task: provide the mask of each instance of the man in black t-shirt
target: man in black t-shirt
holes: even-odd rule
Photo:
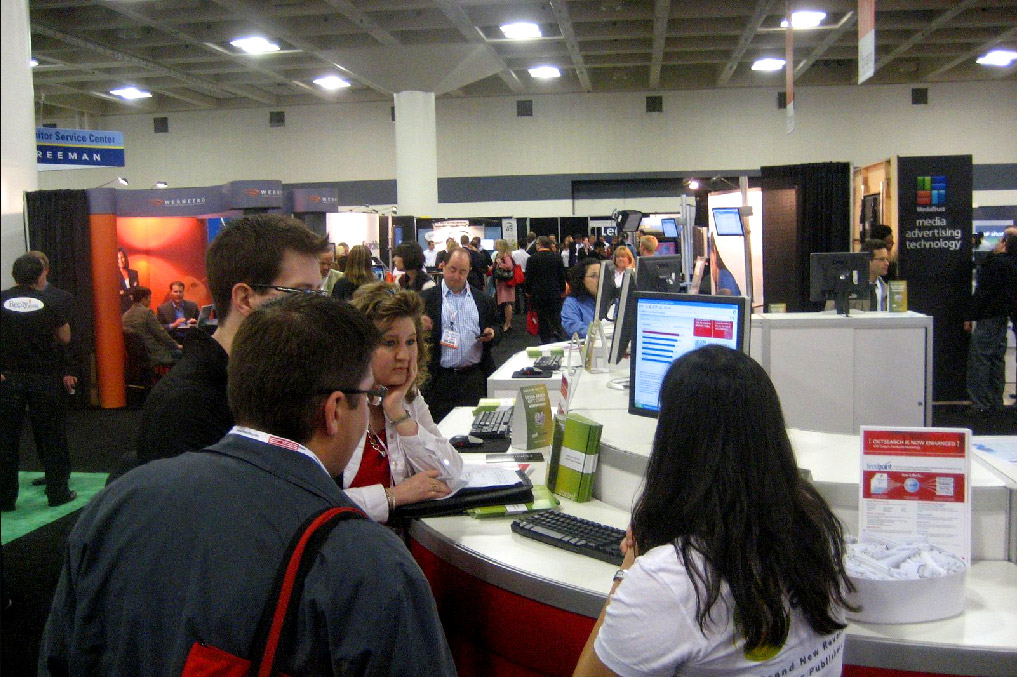
[[[33,254],[24,254],[15,261],[11,274],[17,284],[0,295],[0,370],[2,377],[0,384],[0,507],[4,511],[14,511],[18,495],[19,446],[26,408],[40,447],[39,452],[46,474],[46,492],[50,506],[64,505],[78,497],[68,486],[70,470],[65,424],[64,386],[61,379],[62,359],[57,344],[66,345],[71,341],[70,327],[63,311],[44,290],[44,264]]]

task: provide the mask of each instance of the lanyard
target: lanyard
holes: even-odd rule
[[[229,434],[234,434],[265,443],[274,446],[295,451],[310,458],[328,474],[328,472],[321,460],[309,449],[303,445],[288,439],[273,435],[244,426],[235,425],[229,432]]]

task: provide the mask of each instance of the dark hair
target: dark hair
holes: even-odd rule
[[[581,299],[587,297],[594,298],[586,288],[584,281],[587,271],[590,266],[596,266],[599,270],[601,261],[593,257],[586,257],[579,261],[567,271],[569,280],[569,296]]]
[[[122,254],[124,261],[124,269],[129,269],[130,267],[129,258],[127,253],[124,248],[118,246],[117,251],[118,253]]]
[[[883,224],[877,224],[872,226],[870,233],[870,237],[873,239],[878,239],[883,240],[888,236],[892,236],[892,229],[890,226]]]
[[[416,242],[404,242],[396,246],[393,252],[393,256],[397,256],[403,259],[403,265],[405,270],[421,270],[424,266],[424,258],[421,246]]]
[[[369,248],[364,245],[355,245],[350,250],[346,258],[345,271],[345,277],[352,284],[357,286],[376,280],[372,271],[373,258]]]
[[[37,282],[44,271],[45,266],[41,260],[36,256],[30,253],[26,253],[18,257],[14,262],[12,266],[12,277],[18,285],[33,285]]]
[[[174,286],[180,285],[186,292],[186,286],[183,281],[177,280],[175,280],[169,284],[169,289],[172,290]]]
[[[863,242],[861,246],[861,251],[872,253],[879,249],[886,249],[887,247],[886,242],[881,239],[876,239],[868,239]]]
[[[27,253],[41,260],[44,266],[44,269],[48,269],[50,267],[50,263],[48,258],[45,253],[39,250],[31,250],[27,252]]]
[[[541,249],[550,249],[552,245],[552,241],[550,237],[542,235],[536,239],[536,246]]]
[[[327,296],[304,294],[288,294],[260,305],[243,321],[232,343],[228,369],[229,404],[237,423],[302,443],[309,441],[322,421],[322,405],[329,389],[356,389],[367,374],[379,333],[364,315],[347,303]],[[349,406],[356,406],[359,395],[350,395]]]
[[[1004,248],[1004,252],[1008,255],[1017,257],[1017,234],[1011,233],[1005,233],[1003,238]]]
[[[251,285],[271,285],[278,276],[281,263],[288,250],[298,254],[316,257],[331,246],[325,238],[314,233],[302,222],[294,218],[273,214],[259,214],[239,218],[226,225],[209,246],[206,256],[206,267],[210,291],[220,323],[230,314],[233,286],[239,283]]]
[[[843,567],[843,533],[841,524],[814,487],[800,477],[776,390],[763,368],[745,354],[722,346],[707,346],[683,355],[671,365],[662,383],[658,424],[645,476],[645,486],[632,515],[633,533],[641,554],[661,545],[672,544],[696,591],[698,624],[702,633],[726,583],[733,597],[737,631],[745,638],[747,651],[779,640],[789,629],[788,605],[798,607],[815,632],[826,635],[844,627],[833,607],[850,608],[844,592],[852,590]]]
[[[460,244],[464,246],[468,245],[471,241],[469,235],[467,234],[463,234],[460,238]]]
[[[422,321],[425,309],[422,297],[412,291],[398,289],[396,285],[385,282],[376,282],[361,286],[354,293],[350,303],[364,314],[371,321],[381,326],[378,332],[383,333],[392,322],[401,318],[408,317],[412,319],[417,333],[417,375],[413,385],[406,399],[412,401],[416,396],[428,377],[427,366],[431,355]]]
[[[142,301],[146,298],[151,297],[152,293],[151,289],[147,287],[138,285],[127,290],[127,293],[130,297],[133,303],[138,303]]]

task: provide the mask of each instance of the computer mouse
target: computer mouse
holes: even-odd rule
[[[520,370],[521,374],[527,376],[532,376],[543,375],[544,372],[536,367],[528,366]]]
[[[456,435],[449,439],[450,444],[455,448],[459,449],[479,447],[483,445],[483,439],[475,437],[471,435]]]

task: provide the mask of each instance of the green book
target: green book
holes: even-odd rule
[[[556,486],[562,443],[564,436],[566,415],[556,415],[554,418],[554,425],[552,437],[552,442],[550,455],[547,462],[546,485],[552,492],[556,490]]]
[[[467,510],[467,514],[478,519],[511,515],[515,515],[557,508],[561,504],[546,486],[534,485],[532,489],[534,499],[532,503],[486,506]]]
[[[551,444],[553,427],[549,396],[545,385],[541,383],[520,387],[517,392],[517,397],[514,407],[512,425],[512,448],[530,450],[546,447]]]
[[[904,312],[908,310],[908,305],[907,280],[892,280],[887,283],[889,290],[889,310],[892,312]]]
[[[552,460],[548,462],[557,468],[553,491],[558,495],[580,503],[591,499],[593,482],[598,460],[602,425],[581,415],[570,413],[565,418],[564,429],[559,451],[552,446]]]

